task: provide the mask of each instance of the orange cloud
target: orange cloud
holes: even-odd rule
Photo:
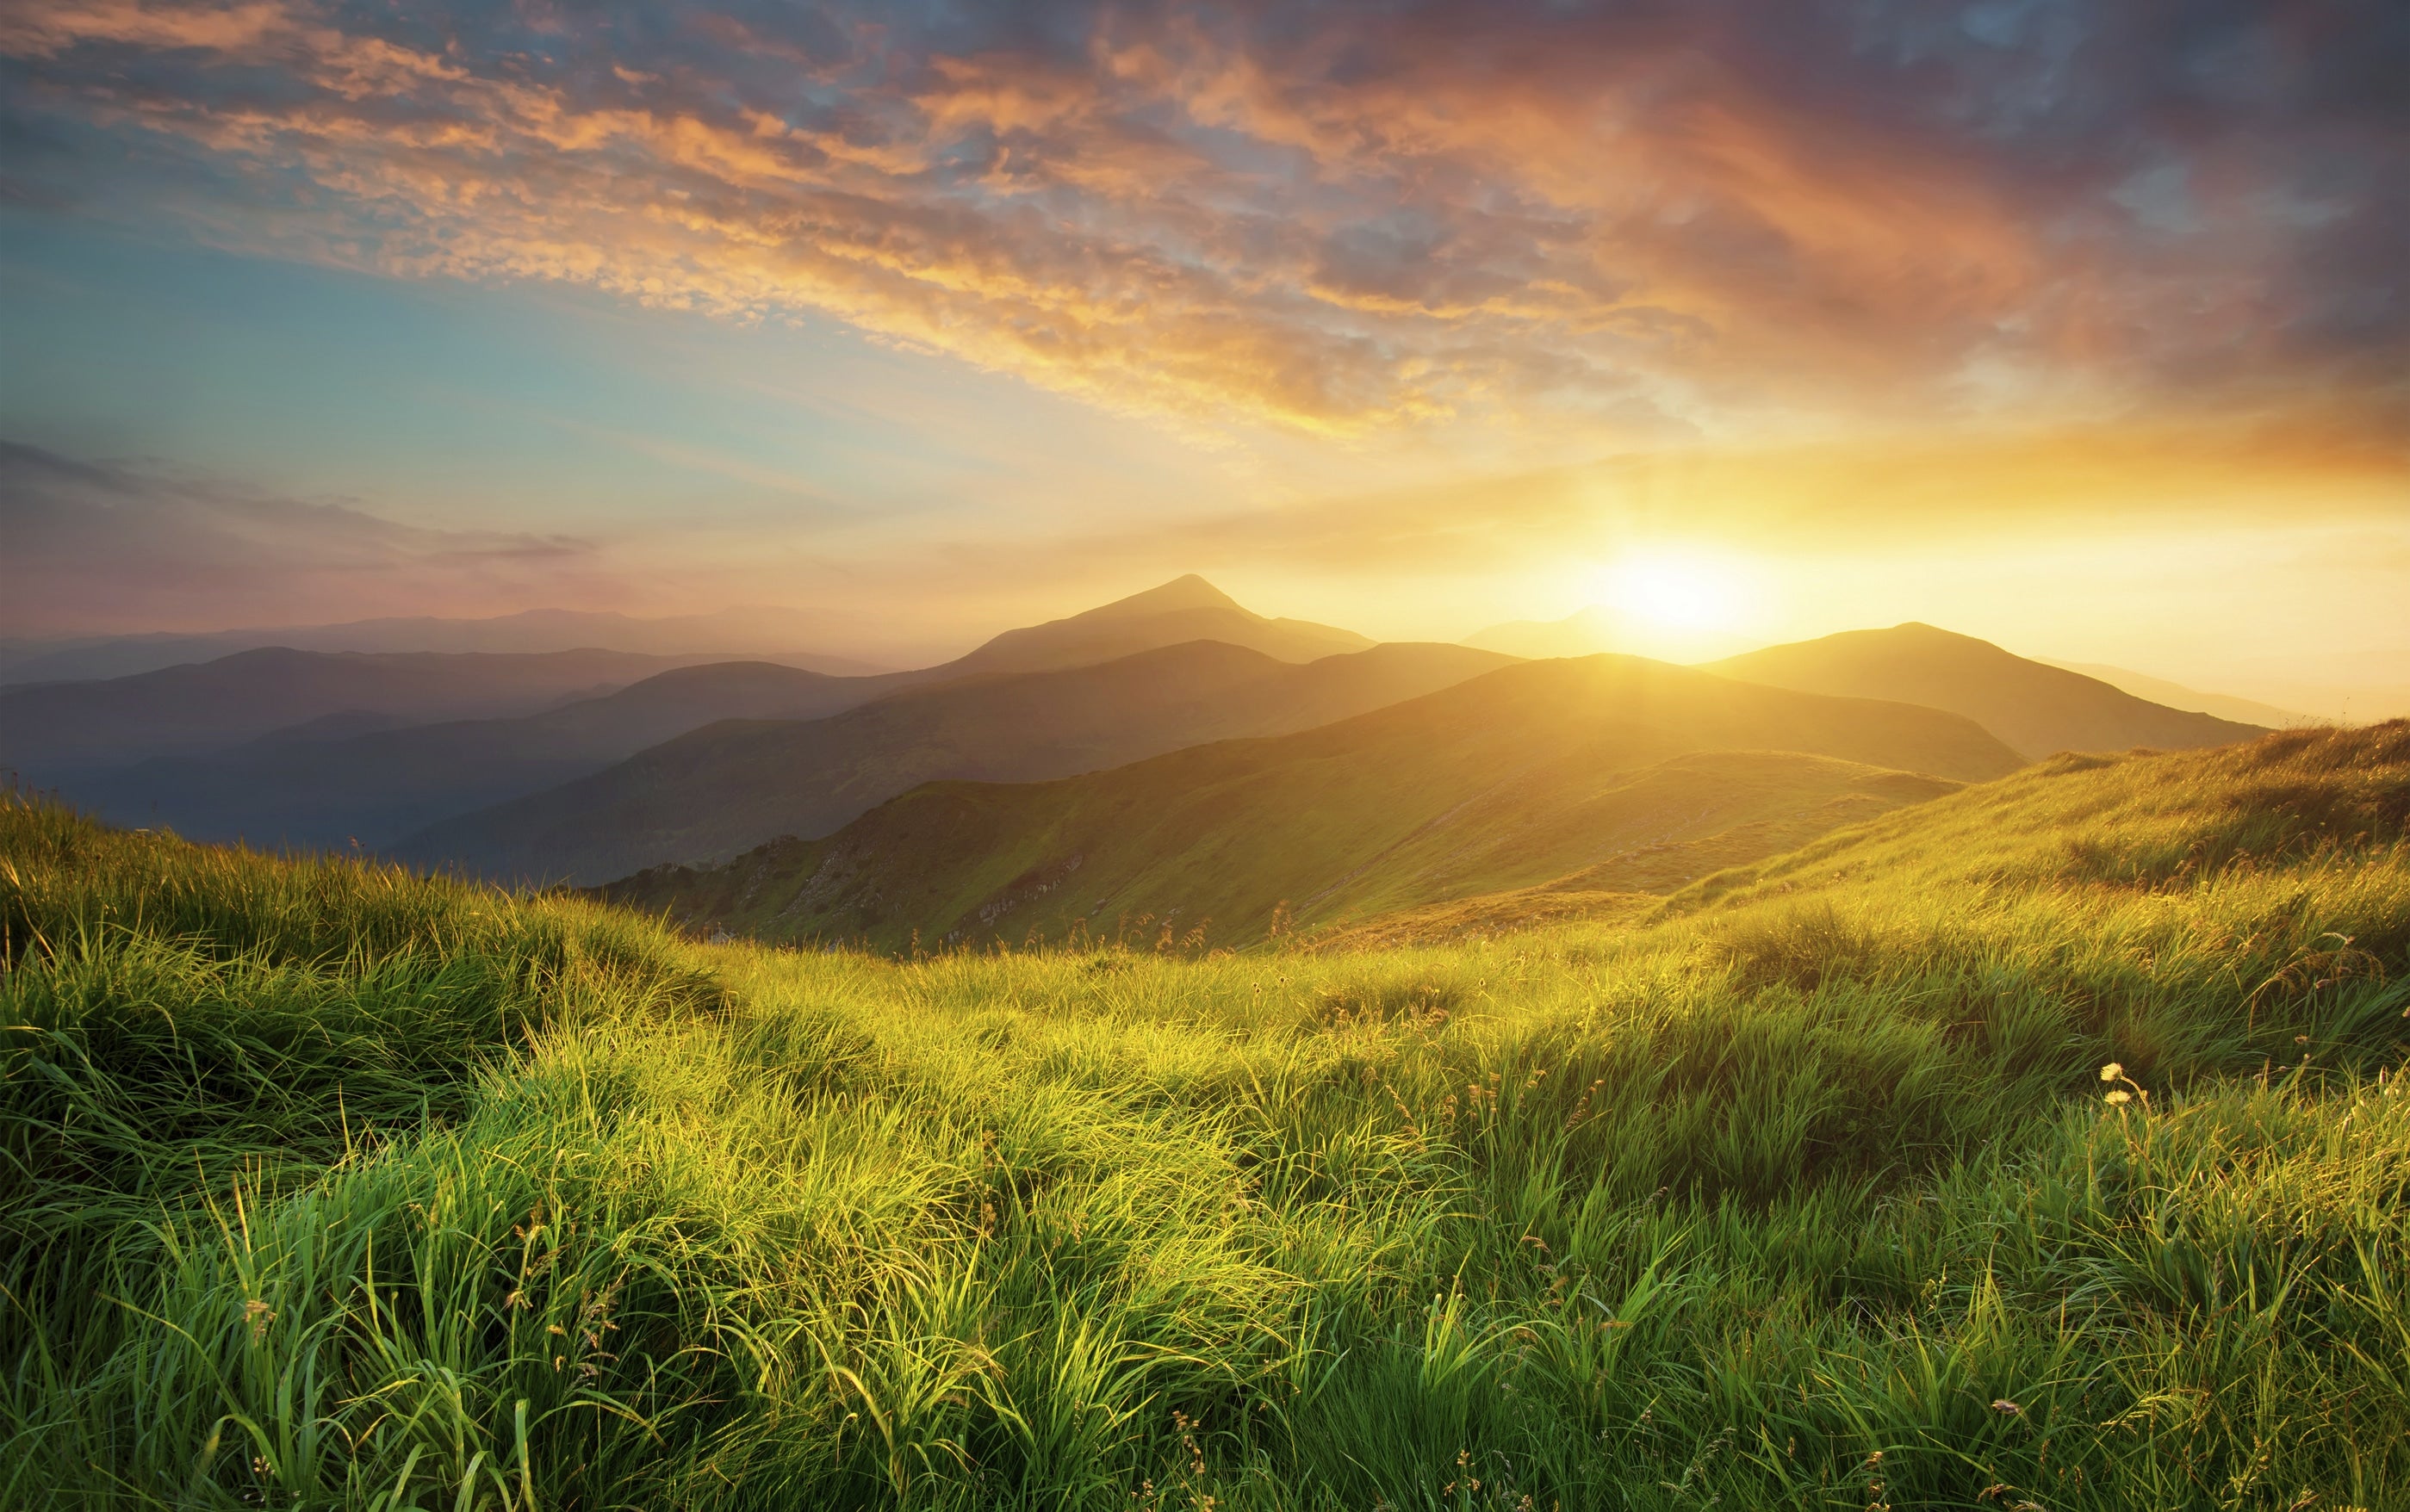
[[[791,42],[717,16],[623,54],[610,32],[549,23],[540,49],[502,12],[459,11],[436,29],[298,4],[154,7],[111,1],[18,7],[0,29],[0,50],[27,63],[37,106],[205,154],[212,170],[269,186],[299,176],[313,197],[254,220],[261,249],[358,263],[404,276],[572,281],[649,303],[757,320],[811,311],[1114,408],[1202,426],[1251,422],[1351,439],[1403,427],[1511,425],[1610,438],[1690,433],[1740,439],[2005,410],[2035,419],[2243,396],[2265,409],[2267,372],[2336,364],[2363,408],[2400,404],[2342,342],[2312,339],[2315,289],[2288,302],[2268,292],[2341,209],[2271,219],[2243,149],[2200,157],[2201,203],[2261,229],[2256,244],[2144,232],[2199,205],[2132,209],[2139,166],[2187,144],[2138,116],[2081,171],[2018,153],[2013,131],[1951,113],[2041,111],[2042,88],[1962,36],[1917,41],[1920,73],[1819,35],[1786,60],[1778,46],[1802,11],[1740,6],[1585,26],[1442,7],[1384,23],[1098,10],[1072,44],[1001,37],[956,50],[892,18],[792,17],[826,33]]]

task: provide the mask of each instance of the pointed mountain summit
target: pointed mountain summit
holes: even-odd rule
[[[1253,617],[1239,603],[1200,575],[1190,573],[1155,587],[1070,616],[1074,619],[1126,618],[1159,613],[1203,610],[1221,610]]]
[[[947,676],[1044,670],[1096,663],[1194,641],[1214,641],[1249,649],[1280,661],[1300,663],[1367,649],[1376,642],[1355,632],[1299,620],[1267,618],[1243,608],[1200,576],[1190,574],[1146,591],[1061,619],[1000,634],[965,656],[940,669]]]
[[[2263,727],[2169,708],[2136,697],[2096,678],[2015,655],[1993,643],[1914,621],[1885,629],[1850,631],[1807,641],[1779,645],[1706,664],[1700,670],[1749,682],[1811,693],[1917,704],[1969,717],[2031,761],[2060,751],[2123,751],[2138,747],[2182,749],[2223,744],[2265,734]]]

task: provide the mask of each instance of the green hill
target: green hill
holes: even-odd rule
[[[1206,1508],[2049,1507],[2394,1507],[2410,1502],[2410,724],[2167,755],[2063,758],[1912,806],[1676,894],[1649,923],[1562,925],[1445,948],[1179,954],[1107,948],[907,959],[685,943],[634,914],[339,861],[289,862],[101,828],[46,803],[0,802],[0,1505],[82,1506]]]
[[[893,948],[910,941],[1062,938],[1077,925],[1110,933],[1133,918],[1219,942],[1259,939],[1284,903],[1294,925],[1314,926],[1556,878],[1658,846],[1721,836],[1728,859],[1763,855],[1828,824],[2012,770],[2016,756],[1968,721],[1927,709],[1789,693],[1629,656],[1516,664],[1429,696],[1295,736],[1202,746],[1067,781],[1017,785],[937,783],[885,803],[820,843],[775,843],[712,871],[665,868],[606,887],[617,900],[772,938],[862,939]]]
[[[804,722],[727,722],[691,732],[587,778],[432,827],[392,849],[418,864],[460,864],[486,874],[598,882],[666,858],[725,857],[780,833],[823,834],[921,782],[951,777],[1027,781],[1108,767],[1198,742],[1307,727],[1432,690],[1501,666],[1505,658],[1459,646],[1390,644],[1299,666],[1235,646],[1202,641],[1072,670],[981,677],[898,692],[827,719]]]
[[[1705,670],[1771,685],[1843,697],[1893,699],[1945,710],[1972,718],[2030,760],[2066,750],[2184,749],[2226,743],[2265,734],[2265,728],[2156,705],[2083,673],[2014,655],[1986,641],[1911,622],[1887,629],[1845,632],[1808,641],[1771,647],[1706,665]]]

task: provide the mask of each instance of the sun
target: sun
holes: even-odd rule
[[[1729,565],[1700,554],[1665,550],[1644,550],[1628,554],[1602,567],[1597,579],[1598,597],[1609,609],[1664,631],[1699,632],[1731,628],[1740,617],[1745,602],[1738,573]]]

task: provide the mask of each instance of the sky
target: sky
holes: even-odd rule
[[[1397,638],[1445,639],[1609,602],[1645,653],[1686,657],[1906,618],[2256,697],[2410,698],[2410,12],[2395,3],[1740,0],[1608,4],[431,5],[3,3],[0,37],[0,635],[209,628],[558,606],[660,615],[767,603],[810,611],[829,650],[909,660],[1198,570],[1254,607]]]

